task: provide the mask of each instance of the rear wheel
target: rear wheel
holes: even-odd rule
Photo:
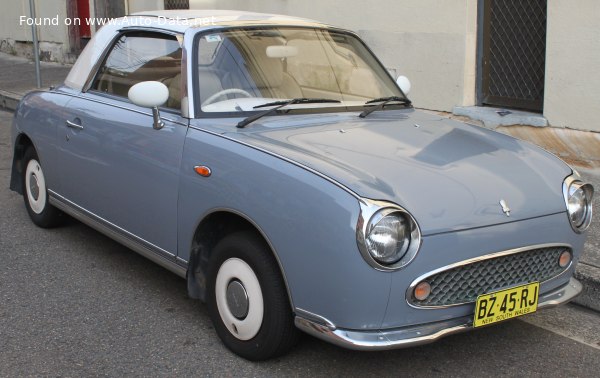
[[[212,254],[208,269],[207,303],[210,315],[218,335],[229,349],[240,356],[253,361],[264,360],[285,354],[297,343],[299,332],[294,325],[291,309],[283,280],[276,261],[267,245],[256,233],[243,231],[227,236],[217,244]]]
[[[22,179],[23,195],[26,208],[31,219],[37,226],[45,228],[54,227],[60,225],[63,219],[62,212],[49,204],[45,176],[35,149],[29,146],[24,155],[23,162],[23,175]]]

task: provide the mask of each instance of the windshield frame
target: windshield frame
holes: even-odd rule
[[[261,25],[217,27],[204,29],[194,35],[193,42],[191,62],[193,69],[193,86],[194,118],[245,118],[265,110],[265,108],[261,108],[250,111],[216,112],[206,112],[202,110],[200,98],[200,85],[198,75],[199,53],[200,40],[203,36],[217,32],[224,32],[234,30],[255,30],[259,29],[263,30],[288,28],[289,29],[303,29],[332,31],[355,38],[373,58],[374,63],[378,65],[397,88],[404,98],[410,101],[408,97],[397,84],[396,81],[385,67],[377,56],[361,38],[355,33],[349,30],[340,28],[327,26],[328,27],[309,25],[293,25],[284,24],[280,25]],[[364,105],[357,106],[337,106],[317,107],[285,108],[271,114],[274,116],[285,114],[305,114],[326,113],[349,112],[359,112],[365,109]],[[406,108],[406,105],[398,104],[391,104],[385,107],[389,110]]]

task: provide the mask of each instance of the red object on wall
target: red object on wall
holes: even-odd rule
[[[79,32],[81,38],[91,38],[91,31],[90,27],[86,21],[90,16],[89,0],[77,0],[77,8],[78,18],[80,19]]]

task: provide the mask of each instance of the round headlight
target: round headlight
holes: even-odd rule
[[[369,252],[377,262],[388,265],[395,263],[401,259],[408,249],[410,242],[410,225],[404,214],[397,212],[376,218],[376,224],[371,224],[367,228],[367,234],[365,240]]]
[[[571,194],[568,200],[568,208],[569,214],[571,221],[575,227],[580,227],[584,222],[586,217],[587,207],[588,202],[585,193],[582,188],[578,188]]]
[[[357,241],[359,249],[365,261],[377,270],[396,270],[405,266],[413,260],[419,250],[421,242],[421,236],[419,228],[415,220],[408,212],[397,205],[381,201],[365,200],[361,205],[361,213],[357,225]]]
[[[588,228],[591,222],[592,214],[592,207],[593,187],[589,184],[585,184],[580,181],[570,179],[565,184],[565,198],[570,222],[574,230],[578,232],[583,232]]]

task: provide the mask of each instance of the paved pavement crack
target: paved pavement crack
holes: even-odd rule
[[[600,269],[600,266],[597,265],[592,263],[586,262],[580,262],[580,264],[591,266],[596,268]]]

